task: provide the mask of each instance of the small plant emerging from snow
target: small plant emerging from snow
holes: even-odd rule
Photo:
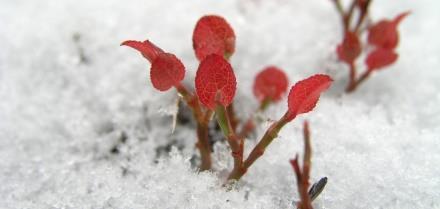
[[[237,82],[233,69],[228,60],[233,54],[235,50],[235,35],[233,30],[223,17],[212,15],[202,17],[197,23],[193,35],[193,46],[197,58],[200,62],[195,79],[195,93],[181,83],[185,74],[185,68],[181,61],[173,54],[165,52],[149,41],[126,41],[121,44],[138,50],[151,63],[150,78],[154,88],[160,91],[166,91],[174,87],[179,93],[183,99],[190,108],[197,123],[197,145],[201,158],[200,170],[211,170],[211,154],[210,141],[208,133],[208,126],[214,113],[219,125],[229,145],[234,161],[234,166],[227,179],[238,181],[258,158],[262,156],[268,146],[277,136],[280,130],[288,123],[295,119],[298,115],[309,112],[315,107],[322,92],[329,88],[333,80],[327,75],[317,74],[298,82],[292,86],[289,93],[286,113],[278,120],[272,123],[247,158],[243,156],[245,137],[252,132],[255,126],[253,115],[247,120],[238,120],[235,115],[233,105]],[[261,104],[256,111],[263,111],[272,103],[280,101],[287,91],[288,85],[288,79],[285,73],[274,65],[266,68],[257,75],[253,88],[254,94]],[[240,132],[236,131],[239,124],[242,128]]]
[[[303,126],[304,146],[304,151],[302,168],[300,168],[298,157],[297,154],[294,159],[290,160],[291,164],[296,176],[298,192],[300,196],[300,201],[296,203],[297,209],[312,209],[311,202],[321,193],[325,186],[327,182],[327,178],[325,177],[321,179],[316,183],[309,189],[309,183],[311,164],[312,151],[310,139],[310,134],[309,125],[307,121],[305,121]]]
[[[371,0],[352,0],[347,11],[345,11],[340,0],[332,0],[337,8],[343,24],[343,31],[344,37],[342,42],[338,45],[336,50],[339,60],[345,63],[349,66],[349,81],[345,91],[348,93],[353,92],[359,85],[369,78],[372,73],[390,65],[397,61],[398,55],[395,51],[399,41],[399,34],[397,28],[399,24],[410,12],[405,12],[398,15],[393,20],[384,19],[376,23],[369,22],[369,8],[371,4]],[[356,61],[363,52],[367,53],[365,61],[366,69],[359,77],[357,71]],[[368,32],[366,44],[362,44],[360,39],[366,31]],[[355,18],[355,11],[358,11],[358,15]]]

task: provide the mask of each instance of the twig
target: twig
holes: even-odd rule
[[[263,136],[257,145],[256,145],[247,158],[244,162],[241,169],[234,169],[230,174],[228,178],[228,180],[238,180],[245,174],[248,169],[257,159],[263,155],[265,150],[267,147],[277,136],[282,127],[289,122],[288,116],[287,112],[281,119],[273,123]]]
[[[304,147],[303,166],[301,170],[298,160],[298,154],[294,159],[290,161],[296,175],[299,195],[300,195],[300,202],[297,203],[297,207],[300,209],[312,209],[311,201],[311,197],[308,192],[311,161],[311,152],[310,135],[308,123],[309,122],[305,121],[303,130],[304,138]]]
[[[196,95],[194,95],[188,91],[186,87],[181,84],[177,86],[176,85],[176,89],[186,102],[192,111],[193,115],[196,120],[197,125],[196,129],[198,141],[197,140],[196,146],[199,150],[201,158],[201,162],[200,169],[202,171],[211,169],[212,162],[211,161],[211,150],[209,142],[208,128],[208,124],[210,119],[212,115],[212,111],[207,111],[203,113],[198,99]]]
[[[229,116],[227,113],[227,110],[222,104],[218,103],[215,110],[217,121],[222,130],[223,134],[224,134],[231,149],[232,155],[234,159],[234,167],[231,173],[238,173],[245,172],[247,171],[242,171],[243,167],[243,157],[244,141],[237,137],[233,128],[232,127]]]

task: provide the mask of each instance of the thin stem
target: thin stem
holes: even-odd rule
[[[355,33],[359,33],[360,28],[367,18],[368,17],[368,13],[369,7],[372,1],[373,0],[366,0],[365,3],[361,9],[361,13],[358,19],[357,23],[355,27]]]
[[[236,116],[234,106],[232,102],[226,109],[227,109],[227,113],[230,119],[231,127],[232,127],[235,132],[238,125],[239,121],[237,117]]]
[[[187,88],[180,83],[174,87],[176,88],[176,89],[183,98],[187,104],[192,110],[196,120],[198,121],[202,121],[203,115],[199,101],[197,96],[191,93],[190,92]]]
[[[350,89],[353,88],[354,85],[356,85],[356,76],[357,72],[356,71],[356,67],[354,63],[353,62],[349,64],[349,82],[346,89],[347,93],[349,88]]]
[[[254,131],[255,127],[255,121],[254,123],[255,118],[255,114],[252,114],[248,119],[242,128],[242,129],[238,135],[239,138],[243,139],[247,137],[250,133]],[[269,98],[265,98],[260,104],[260,105],[256,111],[254,112],[257,114],[261,112],[264,112],[271,103],[273,101]]]
[[[344,18],[344,29],[345,31],[349,31],[350,30],[350,26],[352,15],[353,17],[354,9],[355,9],[358,2],[358,0],[353,0],[350,6],[348,11],[344,17],[343,20]]]
[[[234,167],[232,171],[233,172],[247,172],[242,170],[243,168],[243,157],[244,141],[237,137],[233,128],[232,127],[229,116],[226,109],[223,105],[219,104],[217,104],[215,112],[218,123],[221,128],[223,133],[225,136],[230,147],[232,152],[232,156],[234,159]]]
[[[263,155],[265,150],[269,144],[273,141],[273,139],[277,137],[279,132],[285,124],[286,124],[290,121],[288,118],[288,114],[286,113],[281,119],[272,124],[263,136],[259,142],[254,148],[246,159],[243,164],[243,168],[239,169],[234,169],[230,174],[228,178],[228,180],[238,180],[245,174],[248,169],[257,159]]]
[[[305,188],[308,188],[308,181],[310,174],[311,161],[312,153],[311,145],[310,140],[310,136],[309,125],[307,121],[306,122],[305,120],[303,129],[304,143],[304,148],[305,152],[304,153],[304,157],[303,172],[305,177],[307,181],[307,187]]]
[[[345,13],[341,3],[340,0],[332,0],[334,3],[337,10],[341,17],[344,17],[345,15]]]
[[[346,92],[349,93],[353,92],[357,87],[368,79],[371,74],[372,70],[369,70],[369,69],[363,73],[360,77],[354,84],[355,85],[353,85],[346,89]]]
[[[290,161],[294,169],[297,179],[298,191],[300,195],[300,202],[297,203],[299,209],[312,209],[311,202],[311,198],[308,191],[309,183],[310,172],[311,162],[311,152],[310,135],[309,126],[307,121],[305,120],[303,130],[304,146],[303,166],[301,170],[298,161],[298,155],[296,155],[295,159]]]
[[[196,145],[199,150],[201,158],[201,162],[200,169],[201,171],[208,170],[210,169],[212,164],[210,154],[211,156],[211,150],[209,142],[208,125],[207,123],[203,123],[197,122],[197,131],[198,141]]]
[[[201,109],[201,107],[197,96],[189,92],[186,87],[179,83],[179,84],[175,86],[176,89],[186,102],[192,111],[193,116],[196,120],[197,124],[197,136],[198,140],[197,141],[196,146],[199,150],[201,158],[201,162],[200,169],[202,171],[211,169],[212,162],[211,161],[211,150],[209,140],[208,128],[209,120],[212,115],[212,111],[208,111],[204,114]]]

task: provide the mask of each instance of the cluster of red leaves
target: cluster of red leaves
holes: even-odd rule
[[[234,116],[234,112],[225,107],[231,107],[235,95],[237,83],[233,68],[228,60],[235,51],[235,35],[233,30],[223,17],[212,15],[202,17],[197,23],[193,33],[193,47],[197,58],[200,62],[195,76],[195,92],[191,92],[181,83],[185,74],[185,68],[181,61],[173,54],[165,52],[149,41],[124,41],[122,45],[128,46],[138,51],[151,63],[150,78],[154,87],[162,92],[174,87],[182,95],[192,111],[197,123],[198,147],[202,158],[201,169],[205,170],[210,169],[211,165],[208,129],[208,124],[213,113],[216,113],[217,120],[230,146],[234,160],[234,167],[228,178],[238,180],[245,174],[248,169],[262,154],[284,125],[293,120],[297,115],[309,112],[314,109],[322,92],[329,88],[332,82],[330,76],[318,74],[298,82],[291,88],[288,97],[288,108],[285,115],[279,120],[274,122],[257,144],[246,159],[243,155],[245,134],[236,135],[231,120]],[[262,105],[280,101],[287,92],[289,81],[285,73],[274,65],[264,69],[256,76],[253,87],[253,93]],[[254,123],[252,116],[249,121],[242,125],[244,129],[255,126],[247,126]],[[352,55],[346,55],[350,60]]]
[[[192,111],[197,124],[198,146],[202,161],[200,170],[210,170],[211,162],[208,129],[211,117],[215,111],[217,120],[231,149],[234,165],[228,179],[239,180],[247,171],[250,166],[262,155],[269,144],[273,141],[283,126],[301,114],[310,112],[314,109],[322,93],[330,87],[333,81],[329,76],[321,74],[311,76],[294,84],[289,91],[287,109],[285,114],[271,125],[246,158],[243,156],[244,142],[247,133],[255,127],[252,117],[243,124],[241,133],[236,135],[235,114],[232,106],[236,90],[237,83],[234,71],[229,61],[235,50],[235,33],[229,23],[222,17],[214,15],[207,15],[199,19],[193,31],[193,47],[196,57],[200,61],[195,78],[195,92],[191,92],[181,83],[185,75],[185,68],[181,61],[173,54],[164,51],[149,41],[126,41],[121,44],[132,48],[140,52],[151,64],[150,77],[153,87],[160,91],[166,91],[173,87],[180,93]],[[390,20],[382,20],[367,27],[368,34],[367,41],[364,45],[360,39],[362,35],[361,25],[366,21],[371,0],[353,0],[349,10],[344,12],[340,0],[333,0],[342,18],[344,26],[344,37],[341,43],[337,46],[336,51],[339,59],[350,66],[350,82],[347,88],[347,92],[352,91],[374,71],[393,64],[399,56],[395,51],[399,41],[398,25],[409,13],[405,12]],[[255,78],[253,92],[262,107],[281,100],[288,90],[289,80],[286,74],[281,69],[274,66],[270,66],[263,69]],[[308,124],[304,123],[305,151],[303,167],[299,166],[298,157],[291,161],[296,175],[301,200],[298,204],[299,209],[312,209],[311,202],[319,193],[322,186],[312,186],[311,192],[307,192],[309,185],[311,151]],[[356,71],[356,60],[361,56],[362,52],[367,52],[365,63],[367,70],[358,79]],[[351,22],[355,9],[359,11],[358,19],[353,29]],[[264,111],[261,107],[258,111]]]
[[[382,20],[377,23],[369,28],[368,39],[368,44],[375,46],[375,49],[367,56],[366,61],[367,66],[370,71],[382,68],[392,64],[397,60],[398,56],[395,50],[398,44],[399,40],[399,34],[397,28],[398,24],[410,13],[408,12],[404,12],[395,17],[393,20]]]
[[[362,44],[360,40],[363,31],[359,27],[366,21],[371,0],[353,0],[349,10],[345,13],[342,9],[339,0],[333,0],[336,4],[338,9],[341,14],[344,25],[344,37],[342,42],[337,46],[336,50],[339,60],[346,63],[350,66],[350,81],[347,88],[347,92],[352,91],[374,71],[381,69],[390,65],[397,61],[398,55],[395,50],[399,42],[399,34],[397,28],[399,24],[410,12],[405,12],[400,14],[391,20],[385,19],[371,25],[367,25],[368,33],[367,44]],[[356,67],[355,62],[365,48],[368,53],[364,62],[367,68],[364,74],[358,79],[356,77]],[[353,13],[357,7],[359,12],[356,28],[350,28]],[[368,44],[371,47],[366,47]]]
[[[398,56],[395,50],[398,44],[399,36],[397,29],[398,24],[410,13],[406,12],[399,15],[393,20],[382,20],[370,27],[368,31],[368,43],[375,48],[367,55],[365,62],[368,68],[366,69],[369,71],[377,70],[390,65],[396,61]],[[349,31],[346,31],[343,42],[337,46],[337,53],[340,60],[350,65],[353,64],[362,52],[362,47],[357,33]]]

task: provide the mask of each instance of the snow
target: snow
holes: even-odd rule
[[[440,50],[438,1],[431,0],[377,1],[373,2],[373,19],[393,16],[409,9],[413,13],[400,25],[401,43],[398,50],[400,57],[396,64],[376,74],[352,95],[341,94],[347,75],[345,67],[335,61],[334,47],[340,39],[340,24],[335,10],[329,1],[278,0],[274,1],[246,0],[127,1],[21,0],[0,0],[0,7],[0,204],[0,208],[64,208],[131,208],[294,208],[291,203],[298,199],[293,172],[288,162],[297,153],[302,153],[301,123],[306,118],[311,124],[313,152],[312,181],[327,175],[329,180],[325,190],[314,203],[315,208],[440,208],[440,107],[440,61],[438,57]],[[251,90],[254,75],[266,65],[277,65],[285,70],[292,83],[318,72],[331,74],[336,81],[330,91],[324,94],[315,110],[288,125],[235,189],[229,191],[222,186],[226,172],[231,168],[232,162],[226,144],[215,143],[215,172],[199,172],[192,166],[195,137],[191,124],[177,126],[173,134],[171,114],[175,109],[175,92],[160,93],[153,88],[147,77],[149,65],[134,51],[118,45],[125,39],[142,40],[148,38],[167,51],[175,53],[187,66],[186,83],[193,83],[197,61],[191,47],[192,30],[199,16],[212,13],[223,15],[231,24],[237,35],[237,50],[231,61],[238,79],[237,105],[244,116],[257,106]],[[283,114],[287,105],[283,101],[267,110],[266,116],[274,120]],[[269,124],[265,123],[258,127],[258,137]],[[256,138],[251,136],[246,151],[250,149]]]

